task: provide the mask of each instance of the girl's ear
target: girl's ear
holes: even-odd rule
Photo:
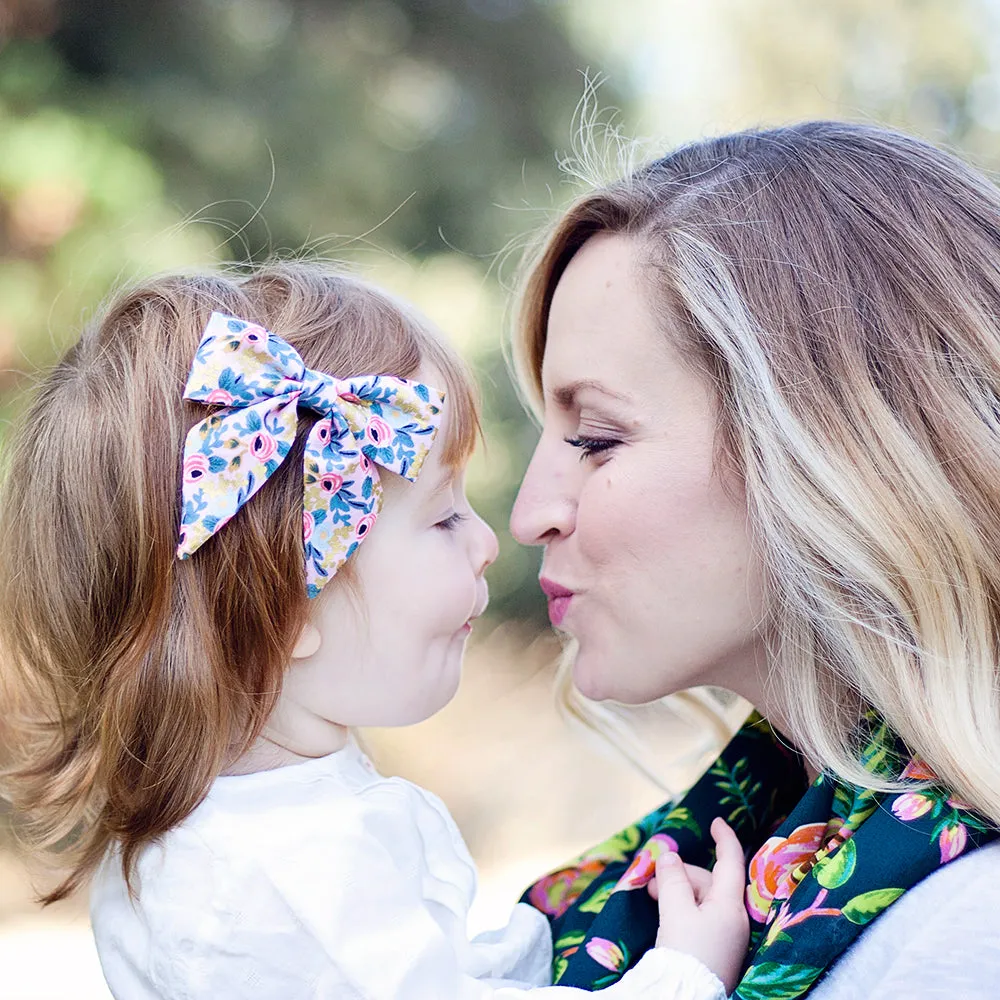
[[[321,643],[321,634],[318,628],[310,623],[305,623],[292,652],[292,659],[304,659],[313,655],[319,650]]]

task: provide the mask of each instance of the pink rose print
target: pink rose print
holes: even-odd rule
[[[668,851],[677,852],[678,848],[677,842],[669,835],[660,833],[651,837],[643,847],[635,856],[629,867],[616,885],[615,890],[629,890],[647,885],[655,873],[655,862],[660,855]]]
[[[373,468],[373,464],[362,451],[359,455],[359,465],[363,473],[370,474]]]
[[[359,404],[363,404],[361,398],[354,393],[347,392],[345,393],[340,393],[338,397],[350,403]]]
[[[961,854],[965,849],[967,842],[967,827],[961,823],[956,823],[946,826],[942,831],[939,838],[940,855],[942,864],[949,862]]]
[[[231,394],[224,389],[218,388],[213,390],[207,395],[206,400],[207,404],[222,405],[228,405],[233,402],[233,398]]]
[[[260,461],[265,462],[277,451],[277,442],[271,435],[262,431],[255,434],[251,442],[250,450],[253,456]]]
[[[896,817],[903,821],[913,821],[928,812],[933,807],[933,800],[927,796],[919,793],[907,793],[898,797],[892,804],[892,811]]]
[[[313,533],[314,521],[312,513],[307,510],[303,510],[303,537],[304,541],[308,541]]]
[[[787,899],[796,885],[792,874],[800,864],[814,857],[821,845],[827,828],[826,823],[812,823],[798,827],[788,838],[774,837],[769,838],[750,862],[749,871],[750,880],[746,893],[746,905],[751,918],[759,922],[765,922],[772,911],[771,905],[774,899]]]
[[[625,958],[620,946],[609,940],[602,938],[593,938],[587,942],[585,947],[588,954],[595,962],[607,969],[617,972],[624,964]]]
[[[199,453],[195,453],[186,458],[183,465],[183,478],[186,483],[195,483],[199,481],[208,473],[209,465],[207,457],[203,454]]]
[[[365,538],[375,523],[377,516],[373,513],[364,515],[357,523],[355,534],[356,539],[360,541]]]
[[[267,342],[267,331],[258,325],[248,324],[242,332],[240,338],[240,343],[246,345],[253,345]]]
[[[343,477],[335,473],[327,473],[320,477],[319,481],[319,485],[322,492],[328,495],[333,495],[340,491],[343,484]]]
[[[329,444],[332,434],[330,418],[326,418],[316,424],[316,432],[321,445],[325,446]]]
[[[368,438],[375,446],[380,448],[388,445],[392,438],[393,434],[392,430],[388,423],[376,416],[372,416],[369,420],[366,429],[366,434]]]

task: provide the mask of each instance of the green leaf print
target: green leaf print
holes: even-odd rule
[[[884,888],[867,892],[854,897],[845,904],[842,909],[843,914],[847,919],[856,924],[863,925],[868,923],[898,898],[905,890],[901,888]]]
[[[691,809],[683,806],[679,806],[672,808],[658,827],[659,831],[669,828],[675,829],[680,828],[689,830],[696,836],[702,836],[702,830],[700,824],[695,820]]]
[[[786,964],[774,962],[765,962],[750,968],[739,984],[733,996],[742,1000],[793,1000],[803,994],[818,977],[823,970],[817,967],[798,964]]]
[[[818,864],[815,869],[816,878],[820,885],[827,889],[837,888],[845,884],[853,874],[856,866],[857,852],[853,839],[847,839],[835,853]]]
[[[601,886],[598,890],[583,903],[578,906],[578,911],[581,912],[597,914],[601,912],[614,890],[616,882],[610,881]]]
[[[586,935],[586,931],[582,930],[575,930],[562,935],[554,944],[554,949],[560,951],[568,947],[580,945],[585,939]]]
[[[752,815],[752,801],[762,788],[760,780],[751,785],[751,776],[748,760],[742,757],[730,769],[723,760],[719,760],[708,772],[718,779],[715,784],[724,794],[719,800],[719,805],[728,805],[732,807],[725,820],[732,825],[743,817]]]
[[[565,972],[568,966],[568,962],[566,958],[559,957],[555,962],[553,968],[554,975],[553,978],[553,983],[557,984]]]

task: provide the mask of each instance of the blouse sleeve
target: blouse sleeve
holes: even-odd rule
[[[579,989],[477,979],[467,971],[468,939],[445,932],[422,895],[419,876],[407,862],[406,848],[397,851],[359,831],[356,836],[334,838],[326,851],[315,856],[278,859],[274,866],[243,872],[238,911],[218,915],[214,941],[210,922],[201,921],[199,937],[190,944],[202,953],[176,957],[190,964],[184,981],[202,984],[192,1000],[253,997],[257,1000],[510,1000],[539,996],[540,1000],[581,1000],[592,995]],[[725,1000],[721,982],[692,957],[655,948],[618,982],[601,993],[610,1000]],[[305,864],[309,867],[309,878],[302,877]]]

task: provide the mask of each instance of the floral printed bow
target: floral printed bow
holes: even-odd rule
[[[371,530],[380,508],[382,491],[376,464],[414,482],[433,442],[442,417],[443,393],[416,382],[384,375],[365,375],[342,380],[308,368],[290,344],[259,326],[215,311],[209,320],[192,366],[183,397],[222,407],[191,428],[186,438],[183,467],[182,516],[177,557],[186,559],[227,523],[277,469],[294,444],[300,407],[323,414],[306,437],[304,468],[303,529],[308,596],[315,597]]]

